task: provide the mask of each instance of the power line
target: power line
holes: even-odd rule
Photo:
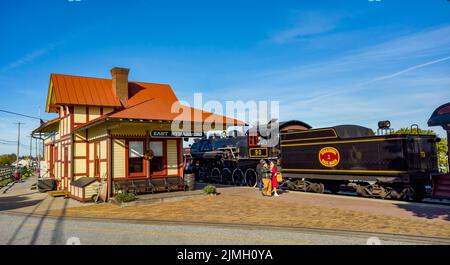
[[[44,121],[46,121],[40,118],[24,114],[14,112],[0,109],[0,112],[8,113],[9,114],[16,115],[32,119],[35,119]]]
[[[14,141],[8,140],[0,139],[0,142],[6,142],[15,143],[18,141]]]

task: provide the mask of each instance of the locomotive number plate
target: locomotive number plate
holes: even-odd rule
[[[252,158],[264,158],[268,157],[268,148],[266,147],[264,148],[250,148],[249,151],[249,157]]]

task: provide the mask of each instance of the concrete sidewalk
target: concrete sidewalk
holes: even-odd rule
[[[33,175],[29,178],[22,181],[10,184],[0,190],[0,212],[5,211],[11,211],[26,214],[47,213],[52,210],[61,210],[73,207],[79,207],[93,205],[88,203],[84,204],[71,199],[55,198],[48,196],[47,193],[40,193],[37,189],[31,190],[32,186],[37,182],[37,175]]]

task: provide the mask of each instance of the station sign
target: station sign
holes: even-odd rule
[[[151,137],[203,137],[203,132],[199,132],[181,131],[167,131],[155,130],[151,132]]]

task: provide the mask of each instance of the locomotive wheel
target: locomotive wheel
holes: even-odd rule
[[[228,168],[224,168],[222,171],[221,178],[221,182],[224,184],[232,184],[232,173],[230,169]]]
[[[401,197],[401,192],[400,194],[397,190],[393,189],[390,192],[390,198],[395,200],[399,200]]]
[[[257,181],[257,175],[256,171],[251,168],[250,168],[245,171],[245,183],[247,186],[254,187],[256,185]]]
[[[311,186],[311,191],[315,193],[323,193],[324,191],[324,185],[321,183],[311,183],[310,188]]]
[[[293,190],[295,191],[299,190],[298,188],[298,184],[297,182],[299,181],[289,181],[288,179],[287,186],[288,184],[288,188],[289,190]]]
[[[391,197],[391,190],[389,188],[381,186],[380,198],[383,199],[387,199]]]
[[[317,193],[324,193],[325,189],[325,187],[323,183],[318,183],[319,187],[319,192]]]
[[[314,185],[312,185],[314,184],[307,181],[301,181],[303,182],[303,186],[301,190],[307,192],[313,192],[312,188],[313,188]]]
[[[359,196],[366,197],[370,197],[371,195],[369,191],[368,190],[369,186],[361,186],[359,185],[356,189],[356,191]]]
[[[234,185],[238,186],[242,186],[244,183],[244,174],[241,169],[237,168],[233,171],[232,176],[232,180]]]
[[[215,183],[221,183],[221,173],[220,169],[216,167],[217,168],[213,168],[210,175],[211,180]]]

